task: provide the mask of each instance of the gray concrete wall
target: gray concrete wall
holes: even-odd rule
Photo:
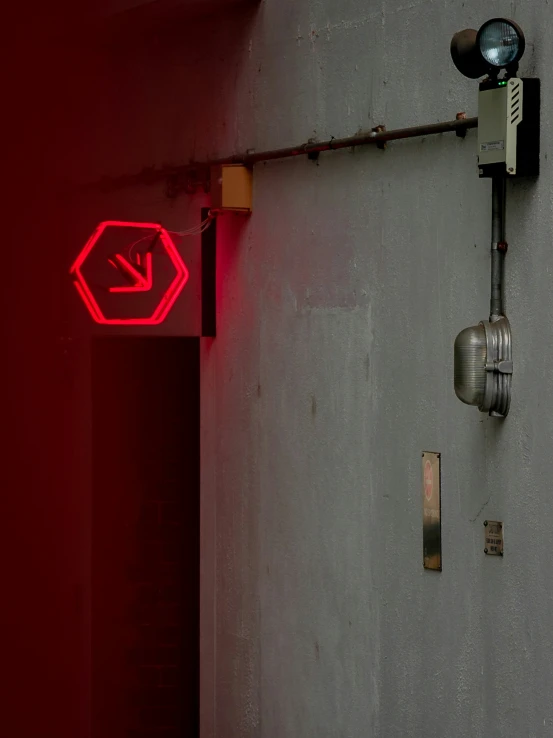
[[[497,15],[514,16],[527,32],[528,48],[520,72],[543,79],[542,173],[538,182],[512,182],[508,192],[507,308],[514,334],[515,369],[511,415],[502,423],[461,404],[453,395],[453,342],[457,331],[488,316],[490,184],[477,177],[475,131],[462,140],[450,135],[391,144],[385,153],[374,148],[323,155],[318,166],[304,159],[256,166],[254,214],[240,233],[225,234],[237,225],[228,218],[220,246],[219,336],[204,352],[202,737],[254,737],[516,738],[553,736],[553,516],[550,509],[553,421],[552,342],[548,316],[553,306],[551,231],[553,180],[549,164],[553,89],[550,79],[553,21],[549,3],[409,2],[264,0],[233,80],[235,106],[222,136],[207,142],[218,153],[286,146],[315,137],[344,136],[383,122],[390,128],[450,119],[460,110],[475,115],[477,84],[461,77],[448,59],[451,34]],[[422,569],[421,450],[442,452],[443,573]],[[504,520],[506,547],[503,560],[483,556],[484,518]]]
[[[461,77],[448,59],[451,34],[495,15],[513,15],[526,30],[528,45],[521,72],[543,78],[542,173],[537,183],[512,183],[508,193],[507,307],[513,330],[515,369],[511,415],[501,423],[459,403],[453,392],[453,339],[459,330],[488,316],[490,185],[477,178],[475,132],[463,140],[449,135],[323,155],[317,165],[302,158],[256,166],[254,212],[249,220],[227,216],[220,223],[217,339],[203,342],[202,657],[202,738],[406,738],[550,738],[553,734],[553,565],[550,495],[553,390],[549,320],[553,258],[550,241],[553,179],[550,172],[552,16],[547,0],[533,3],[457,1],[263,0],[255,18],[214,17],[203,24],[175,24],[169,31],[156,28],[155,37],[119,28],[95,50],[72,48],[72,64],[52,62],[53,46],[43,52],[54,72],[34,82],[40,103],[21,85],[25,141],[45,169],[82,181],[254,148],[259,150],[349,134],[384,122],[388,128],[452,119],[459,110],[476,115],[476,84]],[[158,217],[175,230],[192,226],[206,197],[166,202],[162,186],[109,194],[93,208],[107,217]],[[443,573],[422,569],[421,450],[442,452]],[[42,216],[60,253],[56,286],[74,256],[81,221],[66,227],[68,206]],[[503,560],[483,556],[484,517],[505,521],[506,551]],[[65,529],[82,532],[86,527],[76,513],[63,517]],[[34,125],[35,110],[53,118],[46,130]],[[53,79],[60,118],[48,111]],[[78,310],[73,291],[59,310]]]

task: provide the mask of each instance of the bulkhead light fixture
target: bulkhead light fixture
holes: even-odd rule
[[[511,327],[504,311],[503,288],[504,259],[507,249],[505,237],[506,182],[505,177],[494,177],[492,181],[492,223],[490,319],[463,330],[457,335],[454,345],[454,389],[457,396],[463,403],[475,406],[481,411],[497,417],[506,417],[509,411],[513,368]]]
[[[510,402],[511,381],[513,369],[510,326],[506,317],[502,316],[494,321],[482,321],[477,325],[465,329],[458,334],[454,344],[454,387],[457,397],[466,404],[477,406],[480,411],[498,417],[505,417],[508,413]]]

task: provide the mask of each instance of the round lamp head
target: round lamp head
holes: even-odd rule
[[[488,74],[495,76],[503,68],[507,68],[512,72],[516,70],[525,49],[525,40],[523,31],[514,21],[502,18],[495,18],[484,23],[478,32],[473,29],[466,29],[455,34],[452,39],[450,48],[452,60],[459,71],[468,78],[475,79]]]
[[[485,75],[489,69],[489,65],[483,58],[477,43],[477,31],[473,29],[466,29],[455,34],[452,39],[450,49],[452,59],[457,69],[465,76],[471,79],[476,79]]]
[[[497,18],[488,21],[478,30],[476,44],[483,60],[494,69],[501,69],[516,64],[521,58],[525,49],[525,39],[521,28],[512,20]]]

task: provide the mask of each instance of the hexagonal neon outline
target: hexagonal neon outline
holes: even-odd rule
[[[158,224],[154,223],[129,222],[121,221],[103,221],[98,225],[80,253],[70,270],[77,290],[94,321],[104,325],[158,325],[164,321],[188,280],[189,272],[167,230]],[[106,318],[83,276],[81,269],[93,248],[107,227],[131,227],[143,229],[150,229],[159,232],[161,241],[176,270],[177,274],[167,289],[155,310],[150,317],[142,318]]]

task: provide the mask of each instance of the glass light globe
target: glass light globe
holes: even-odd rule
[[[480,51],[484,59],[493,66],[501,68],[507,66],[517,59],[519,52],[521,41],[517,31],[510,23],[499,20],[490,22],[480,31],[479,38]]]

